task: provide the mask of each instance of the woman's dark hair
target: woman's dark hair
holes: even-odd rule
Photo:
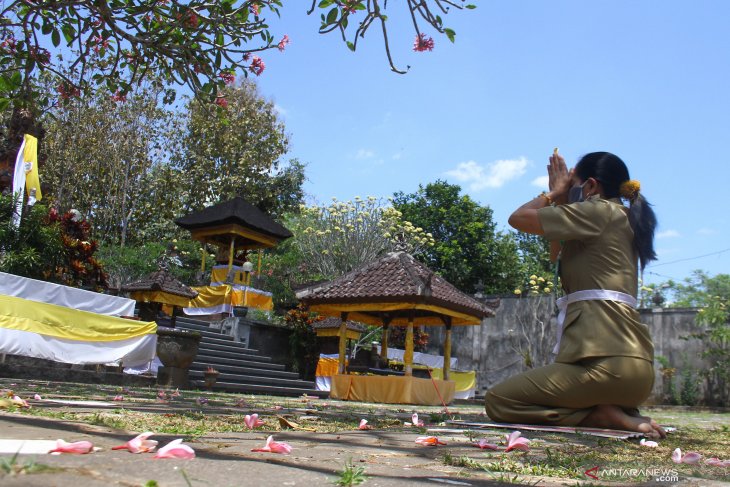
[[[592,177],[601,183],[606,198],[621,198],[621,184],[630,180],[629,172],[624,162],[617,156],[608,152],[593,152],[583,156],[576,166],[574,171],[582,182]],[[634,246],[639,257],[642,271],[649,262],[657,259],[653,244],[655,228],[657,223],[655,214],[650,205],[639,191],[630,201],[629,220],[634,233]]]

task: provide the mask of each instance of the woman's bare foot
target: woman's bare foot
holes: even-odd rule
[[[666,431],[654,420],[647,416],[641,415],[638,409],[635,408],[627,409],[622,408],[623,411],[630,416],[643,419],[644,421],[649,423],[659,434],[661,438],[666,438]]]
[[[618,406],[610,405],[599,405],[594,407],[593,411],[580,423],[580,426],[584,426],[617,429],[640,432],[651,438],[662,438],[666,437],[665,431],[654,421],[647,417],[641,416],[631,416]]]

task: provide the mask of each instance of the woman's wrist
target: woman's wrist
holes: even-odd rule
[[[568,198],[566,193],[560,193],[553,191],[548,192],[550,193],[546,193],[546,197],[550,199],[553,204],[557,205],[562,205],[568,203]]]

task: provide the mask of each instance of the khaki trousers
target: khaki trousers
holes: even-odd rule
[[[557,363],[534,369],[510,378],[490,389],[485,396],[485,410],[491,419],[498,422],[571,426],[578,426],[592,410],[594,406],[605,404],[622,407],[630,414],[636,414],[635,409],[647,399],[653,387],[654,377],[653,363],[647,360],[631,357],[602,357],[571,364]]]

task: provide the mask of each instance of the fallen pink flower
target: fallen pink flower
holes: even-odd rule
[[[292,451],[292,447],[288,444],[284,442],[277,442],[273,440],[273,436],[269,436],[266,441],[265,446],[261,448],[257,448],[250,450],[253,452],[266,452],[275,453],[288,454]]]
[[[446,443],[439,440],[434,436],[424,436],[418,437],[415,441],[415,443],[425,446],[431,446],[446,445]]]
[[[191,459],[195,458],[195,452],[191,447],[182,443],[183,439],[177,439],[172,441],[158,451],[153,458],[168,458]]]
[[[407,426],[424,427],[424,423],[421,419],[420,421],[417,413],[413,413],[412,418],[412,422],[405,422],[404,424]]]
[[[515,431],[510,434],[506,436],[507,443],[507,447],[505,451],[508,452],[515,449],[525,451],[529,451],[530,449],[528,444],[531,440],[521,437],[521,432]]]
[[[170,394],[170,397],[177,397],[181,396],[181,393],[179,392],[179,388],[176,388],[176,390]]]
[[[125,398],[121,395],[116,395],[113,399],[113,401],[123,401],[124,399]]]
[[[278,405],[275,405],[270,408],[273,410],[279,410],[283,409],[283,407]]]
[[[374,428],[370,425],[369,425],[367,420],[365,419],[361,419],[361,420],[358,427],[359,430],[371,430]]]
[[[479,447],[477,448],[483,449],[498,450],[498,445],[489,443],[486,439],[480,439],[478,443],[474,443],[474,446]]]
[[[258,414],[255,413],[251,415],[245,415],[244,418],[244,422],[249,429],[254,429],[257,427],[262,426],[265,424],[263,420],[258,419]]]
[[[720,460],[719,458],[713,457],[708,459],[705,462],[706,464],[711,466],[726,467],[730,467],[730,460]]]
[[[156,448],[158,441],[146,439],[155,434],[151,432],[145,432],[128,441],[128,442],[123,445],[112,447],[112,450],[120,450],[125,449],[132,453],[139,453],[152,452]]]
[[[38,400],[38,401],[42,400],[42,398],[40,394],[35,394],[34,396],[34,400]]]
[[[654,448],[658,447],[658,443],[654,441],[643,439],[641,439],[639,444],[642,446]]]
[[[674,450],[671,456],[673,462],[676,463],[694,464],[698,463],[702,456],[702,455],[696,452],[688,452],[683,455],[680,448]]]
[[[49,451],[48,453],[57,454],[65,453],[80,454],[86,454],[92,452],[94,448],[92,443],[88,441],[81,441],[69,443],[61,439],[57,440],[56,448]]]
[[[30,408],[30,407],[29,403],[25,400],[16,395],[12,395],[10,399],[11,402],[19,407],[26,408]]]

